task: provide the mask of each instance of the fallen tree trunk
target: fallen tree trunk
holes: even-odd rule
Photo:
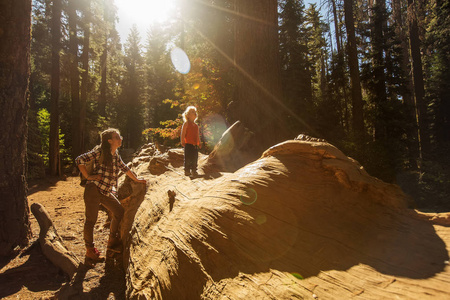
[[[38,203],[33,203],[31,206],[31,211],[36,218],[40,226],[39,243],[43,253],[53,264],[60,268],[71,277],[75,274],[80,264],[80,261],[74,253],[68,250],[58,233],[44,206]]]
[[[424,299],[448,298],[450,283],[448,267],[450,236],[450,229],[427,221],[418,213],[407,208],[407,198],[398,186],[385,183],[369,175],[358,162],[345,156],[340,150],[326,142],[300,137],[271,147],[258,159],[231,172],[226,168],[237,156],[227,153],[237,153],[231,144],[230,151],[225,151],[226,142],[220,143],[215,154],[205,160],[199,159],[200,178],[190,178],[182,174],[182,167],[175,167],[176,162],[170,159],[164,162],[168,170],[158,175],[151,173],[150,159],[137,166],[136,173],[147,179],[147,189],[144,197],[131,197],[128,206],[134,213],[125,215],[124,220],[129,237],[124,241],[128,257],[125,261],[127,287],[126,298],[134,299],[345,299],[361,295],[365,299],[393,298]],[[209,170],[217,174],[209,176]]]

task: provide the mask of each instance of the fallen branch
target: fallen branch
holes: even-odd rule
[[[38,221],[40,228],[39,241],[43,254],[55,265],[60,268],[71,277],[75,274],[78,268],[80,261],[75,254],[67,249],[62,239],[57,232],[49,215],[43,205],[34,202],[31,206],[31,211]]]

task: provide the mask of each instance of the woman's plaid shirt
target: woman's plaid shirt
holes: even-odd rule
[[[77,157],[75,161],[76,165],[85,165],[88,161],[94,160],[93,174],[101,174],[101,181],[88,181],[88,182],[93,182],[98,188],[101,193],[107,196],[111,196],[117,197],[117,182],[119,171],[120,169],[123,173],[127,173],[130,170],[125,164],[122,160],[117,150],[113,156],[113,160],[112,167],[108,167],[104,164],[99,163],[101,152],[101,147],[97,147],[91,151],[81,155]]]

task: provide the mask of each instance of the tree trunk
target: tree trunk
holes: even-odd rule
[[[0,126],[2,133],[0,137],[0,243],[0,256],[5,256],[11,254],[17,246],[23,247],[28,243],[30,235],[29,211],[27,199],[26,165],[27,133],[28,89],[30,71],[30,56],[31,0],[18,0],[14,1],[2,1],[0,5],[0,104]]]
[[[418,126],[416,118],[416,109],[413,96],[412,98],[413,89],[409,66],[409,49],[406,35],[403,29],[403,20],[401,0],[393,0],[393,13],[395,21],[395,30],[397,37],[401,42],[402,55],[401,68],[406,80],[406,88],[402,94],[403,101],[409,122],[414,125],[409,126],[407,131],[408,141],[409,160],[412,167],[416,169],[418,166],[418,160],[420,156],[419,152],[418,133]]]
[[[281,137],[279,117],[282,105],[280,101],[282,92],[281,87],[278,52],[277,1],[273,0],[260,1],[250,0],[240,0],[235,2],[237,17],[235,37],[235,64],[238,70],[238,77],[236,90],[237,102],[234,114],[248,128],[255,133],[260,140],[262,145],[268,146]]]
[[[373,68],[375,102],[377,114],[374,125],[375,129],[375,139],[380,141],[387,138],[387,132],[385,116],[385,104],[387,101],[385,68],[384,51],[384,32],[383,28],[384,20],[383,13],[385,10],[385,0],[375,0],[373,4],[372,11],[373,24],[372,43],[373,58],[372,62]]]
[[[59,147],[59,103],[60,81],[60,53],[61,44],[60,46],[61,32],[61,0],[54,0],[53,2],[51,27],[52,39],[52,56],[51,79],[51,107],[50,126],[49,149],[49,157],[50,175],[61,175],[61,171]]]
[[[86,111],[88,94],[89,76],[89,60],[90,38],[91,14],[90,10],[91,8],[91,0],[86,0],[84,10],[84,17],[83,28],[84,32],[83,43],[83,51],[81,57],[81,61],[83,69],[81,76],[82,78],[81,87],[80,110],[80,128],[79,126],[80,134],[80,146],[81,152],[85,152],[86,124]]]
[[[408,23],[410,38],[410,46],[412,65],[413,82],[415,103],[419,128],[419,133],[420,155],[421,157],[426,159],[430,153],[430,140],[428,127],[427,108],[424,97],[425,96],[424,83],[421,54],[419,32],[417,16],[416,17],[417,11],[415,8],[415,4],[413,0],[408,0]]]
[[[98,102],[98,113],[102,116],[106,116],[106,105],[107,75],[107,62],[108,40],[109,28],[108,6],[107,8],[108,3],[106,0],[104,3],[104,21],[107,25],[105,27],[105,31],[103,39],[103,46],[102,53],[100,57],[100,73],[101,77],[100,88],[100,94]]]
[[[81,153],[80,118],[80,87],[79,82],[78,59],[78,42],[77,33],[78,31],[77,26],[78,22],[77,9],[76,4],[78,0],[68,0],[69,40],[69,48],[70,70],[71,99],[72,101],[72,158],[74,159]]]
[[[353,131],[357,139],[362,142],[364,135],[363,105],[361,88],[359,66],[356,41],[353,12],[353,5],[352,0],[344,0],[345,24],[346,24],[348,45],[347,46],[347,52],[349,64],[351,84],[352,105]]]
[[[341,53],[341,49],[340,36],[341,35],[340,30],[341,29],[339,25],[337,14],[336,5],[336,0],[331,0],[333,14],[335,29],[336,45],[338,54]]]
[[[98,104],[98,113],[102,116],[106,116],[106,101],[107,79],[107,55],[108,39],[105,35],[104,40],[103,50],[100,59],[100,66],[101,70],[100,71],[101,75],[100,90],[100,94]]]

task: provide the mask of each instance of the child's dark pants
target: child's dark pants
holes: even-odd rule
[[[185,172],[194,171],[198,170],[197,169],[198,154],[198,150],[196,146],[191,144],[185,144],[184,153],[184,168]]]

